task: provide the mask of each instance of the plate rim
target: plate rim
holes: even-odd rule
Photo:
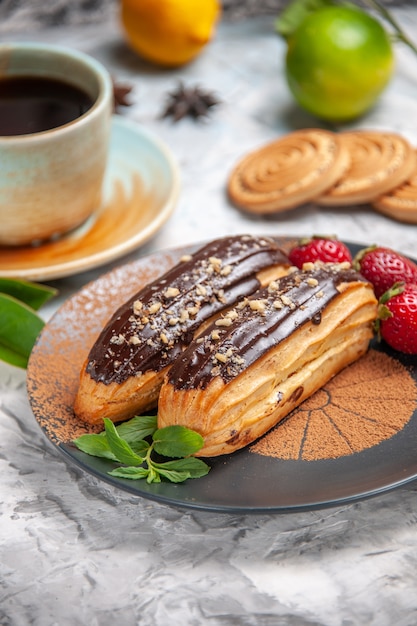
[[[137,136],[144,138],[157,149],[163,157],[172,177],[172,184],[168,195],[157,214],[153,216],[150,222],[130,237],[110,248],[104,248],[89,255],[78,257],[72,260],[59,262],[53,262],[43,267],[12,269],[2,269],[0,264],[0,273],[3,277],[42,281],[59,279],[91,270],[125,256],[147,242],[156,234],[172,215],[179,198],[181,186],[181,176],[179,166],[170,148],[158,137],[152,132],[133,121],[118,114],[112,114],[112,131],[125,128]],[[94,223],[89,230],[90,233],[94,228]],[[82,229],[83,225],[78,228]]]
[[[77,455],[81,454],[74,446],[74,453],[70,453],[72,446],[69,442],[51,438],[42,425],[36,414],[30,387],[33,383],[30,376],[32,355],[29,361],[27,380],[29,401],[36,421],[43,434],[54,447],[58,449],[66,461],[98,479],[138,498],[143,498],[171,506],[183,508],[221,513],[240,513],[244,514],[261,513],[287,513],[320,509],[344,505],[392,491],[413,481],[417,478],[417,464],[411,473],[371,488],[361,489],[343,496],[329,497],[314,501],[310,500],[296,504],[275,504],[254,506],[250,504],[246,505],[197,502],[184,498],[180,499],[135,487],[128,479],[116,479],[88,464],[88,458],[94,466],[94,457],[82,454],[81,460],[77,460]],[[127,271],[128,266],[134,267],[154,258],[156,259],[162,255],[179,255],[203,245],[205,241],[187,245],[173,247],[153,252],[109,271],[85,285],[71,296],[60,306],[46,326],[54,320],[65,306],[92,286],[100,286],[101,282],[114,273]],[[281,242],[292,240],[299,237],[272,235]],[[37,348],[42,339],[44,329],[38,338],[33,353],[35,358]],[[348,245],[359,247],[366,247],[363,243],[348,241]],[[337,459],[328,459],[327,462],[339,462],[354,455]],[[237,457],[238,452],[231,455],[227,455],[226,460]],[[291,460],[285,463],[306,463],[308,462]],[[316,467],[327,460],[320,460],[316,462]],[[416,415],[415,411],[410,420],[409,424]],[[285,462],[282,458],[274,461]],[[359,454],[367,453],[367,450],[357,453]],[[379,447],[375,445],[370,451]],[[393,436],[386,441],[392,441]],[[193,481],[197,483],[203,479]],[[133,481],[137,484],[142,481]]]

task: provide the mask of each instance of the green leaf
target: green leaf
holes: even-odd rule
[[[144,459],[136,454],[125,440],[120,437],[113,422],[109,419],[105,417],[104,422],[106,435],[109,447],[119,462],[129,466],[137,466],[143,463]]]
[[[154,433],[153,438],[155,451],[163,456],[179,458],[188,456],[196,452],[201,449],[204,443],[202,436],[198,433],[185,427],[178,425],[174,425],[159,429]]]
[[[108,472],[109,475],[122,478],[126,478],[134,480],[143,479],[148,477],[149,471],[147,468],[139,467],[119,467]]]
[[[176,483],[180,483],[186,480],[191,477],[189,473],[184,471],[166,470],[162,468],[158,470],[159,475],[160,475],[167,479],[171,482]]]
[[[150,447],[150,444],[145,440],[141,440],[139,441],[135,441],[129,444],[131,448],[131,449],[135,454],[145,458],[147,454]]]
[[[57,294],[57,290],[51,287],[19,279],[12,279],[0,277],[0,292],[9,295],[26,304],[36,311],[44,304]]]
[[[18,367],[25,368],[38,335],[44,326],[44,322],[32,308],[13,297],[7,294],[0,293],[0,359]]]
[[[28,361],[28,359],[26,356],[20,355],[14,351],[0,344],[0,360],[20,368],[22,369],[26,369]]]
[[[78,449],[92,456],[101,457],[116,461],[116,457],[110,449],[107,439],[103,434],[85,434],[72,441]]]
[[[116,429],[120,437],[121,437],[130,444],[144,439],[148,436],[151,436],[157,429],[157,416],[135,416],[135,417],[117,426]]]
[[[275,21],[275,31],[287,40],[296,30],[308,15],[324,7],[338,4],[333,0],[291,0]]]
[[[152,465],[148,465],[148,470],[147,483],[151,483],[153,482],[160,483],[161,481],[161,477],[159,473],[160,472],[155,471],[155,470]]]
[[[190,478],[198,478],[207,475],[210,470],[210,466],[200,459],[195,457],[187,457],[189,458],[170,461],[162,463],[151,462],[152,464],[161,474],[163,470],[177,471],[180,472],[186,472]]]

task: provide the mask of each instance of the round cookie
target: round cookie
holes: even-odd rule
[[[417,224],[417,151],[416,153],[416,166],[412,174],[406,182],[380,197],[372,203],[373,208],[382,213],[396,220],[407,223]]]
[[[334,185],[348,168],[350,161],[349,153],[337,134],[320,129],[307,129],[293,132],[249,154],[240,161],[231,173],[228,182],[228,192],[230,200],[238,207],[255,214],[266,214],[278,212],[291,208],[312,200]]]
[[[373,202],[377,198],[404,183],[414,171],[416,162],[416,155],[410,143],[403,137],[394,133],[371,131],[352,131],[339,134],[340,139],[350,153],[351,159],[351,164],[349,168],[336,184],[316,200],[317,204],[324,206],[344,206],[352,204],[362,204]]]

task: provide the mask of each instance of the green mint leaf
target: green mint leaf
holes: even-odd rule
[[[112,470],[107,473],[112,476],[121,478],[125,478],[133,480],[143,479],[148,477],[149,471],[147,468],[139,467],[119,467]]]
[[[110,450],[112,451],[118,461],[128,466],[137,466],[143,463],[144,459],[135,453],[127,442],[120,437],[113,422],[109,419],[105,417],[104,421],[106,436]]]
[[[13,297],[7,294],[0,293],[0,359],[18,367],[26,368],[29,357],[38,336],[44,325],[43,321],[36,312],[32,308]]]
[[[185,471],[181,471],[169,470],[161,468],[158,471],[159,474],[171,482],[176,483],[180,483],[186,480],[191,477],[189,473]]]
[[[79,450],[93,456],[101,457],[116,461],[117,459],[110,449],[107,439],[103,434],[85,434],[72,441]]]
[[[148,470],[147,483],[151,483],[153,482],[160,483],[161,481],[161,477],[158,471],[155,470],[152,464],[148,464]]]
[[[338,4],[333,0],[291,0],[275,21],[275,29],[278,34],[287,39],[293,34],[308,15],[321,8]]]
[[[130,444],[142,440],[151,435],[157,430],[157,416],[136,416],[131,419],[118,425],[116,429],[120,437],[122,438]]]
[[[145,458],[149,450],[150,446],[148,442],[144,440],[141,440],[136,442],[136,441],[129,444],[131,449],[135,454]]]
[[[153,434],[154,448],[157,453],[164,456],[178,458],[185,457],[195,453],[202,448],[204,441],[200,434],[183,426],[177,425],[173,425],[159,429]]]
[[[163,470],[182,472],[187,473],[189,478],[199,478],[208,474],[210,470],[210,466],[200,459],[195,457],[189,457],[185,459],[181,459],[160,463],[152,462],[153,467],[157,469],[161,474]]]
[[[13,279],[0,277],[0,292],[11,296],[31,307],[32,309],[37,310],[44,304],[57,294],[57,290],[51,287],[20,279]]]

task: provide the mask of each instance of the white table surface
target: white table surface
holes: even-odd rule
[[[321,510],[283,514],[236,515],[178,509],[126,494],[67,464],[41,432],[31,412],[26,394],[25,372],[0,363],[0,626],[101,626],[114,625],[166,626],[170,624],[228,626],[411,626],[417,623],[416,569],[417,565],[417,482],[368,500]],[[150,252],[232,233],[308,234],[331,233],[356,242],[386,244],[415,256],[417,245],[417,227],[395,222],[364,207],[320,209],[311,204],[283,214],[274,220],[252,219],[230,206],[224,192],[226,176],[237,159],[253,148],[295,128],[321,125],[295,108],[283,78],[284,45],[273,31],[273,19],[265,18],[221,26],[214,41],[195,62],[179,70],[156,70],[126,48],[117,19],[101,25],[3,36],[3,41],[32,40],[56,42],[83,50],[103,61],[118,82],[133,83],[132,104],[121,113],[154,133],[170,147],[181,169],[182,191],[174,214],[153,240],[112,267]],[[346,128],[375,128],[399,131],[417,146],[417,56],[398,45],[396,76],[372,113]],[[178,79],[216,92],[222,102],[205,122],[160,120],[167,93],[176,87]],[[60,295],[42,311],[47,320],[64,300],[89,281],[109,270],[110,265],[54,282]],[[417,10],[411,8],[399,15],[410,34],[416,33]]]

